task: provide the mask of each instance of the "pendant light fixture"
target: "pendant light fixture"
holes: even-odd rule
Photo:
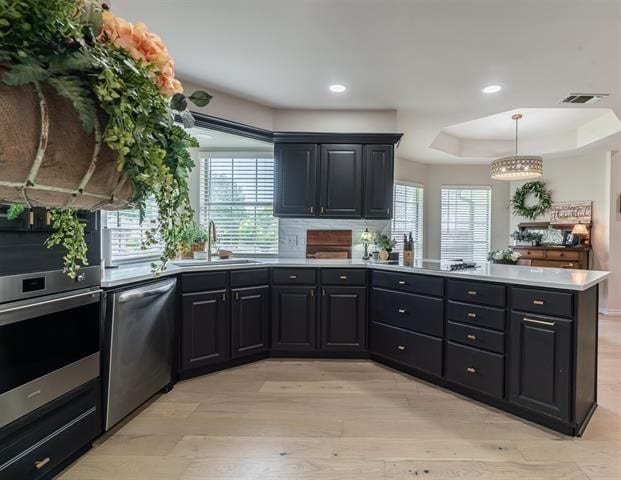
[[[501,158],[493,161],[491,165],[491,178],[497,180],[521,180],[535,178],[543,175],[543,158],[540,156],[532,156],[518,155],[518,121],[523,117],[520,113],[512,115],[512,118],[515,122],[515,155]]]

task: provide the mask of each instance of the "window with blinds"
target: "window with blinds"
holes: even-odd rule
[[[207,225],[210,220],[215,222],[217,229],[217,246],[243,255],[276,255],[278,251],[278,219],[273,216],[273,197],[274,165],[273,154],[217,154],[210,151],[209,156],[200,159],[200,224]]]
[[[154,198],[147,201],[144,220],[141,225],[138,208],[104,212],[104,233],[105,237],[104,248],[104,256],[107,264],[112,264],[156,257],[160,255],[162,248],[161,244],[154,245],[147,249],[142,249],[142,244],[145,239],[145,232],[156,226],[158,211]]]
[[[491,221],[491,187],[449,186],[443,186],[441,193],[441,260],[463,259],[465,261],[473,261],[479,263],[487,261],[487,255],[490,249]]]
[[[412,232],[414,243],[414,256],[418,258],[423,258],[423,187],[419,185],[400,183],[395,183],[394,188],[393,201],[392,236],[397,242],[395,251],[403,251],[403,235]]]

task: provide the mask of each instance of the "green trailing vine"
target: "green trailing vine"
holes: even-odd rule
[[[22,215],[25,210],[25,206],[22,204],[13,204],[11,205],[10,205],[7,211],[7,219],[10,220],[14,220],[18,218]]]
[[[511,205],[515,215],[524,217],[533,220],[547,211],[551,206],[551,193],[545,187],[545,183],[540,181],[529,182],[518,188],[516,190],[511,200]],[[538,203],[530,207],[526,206],[526,200],[529,195],[533,195],[537,199]]]
[[[99,112],[104,112],[107,122],[102,134],[103,142],[118,155],[117,166],[127,177],[133,188],[133,204],[140,209],[142,220],[147,200],[154,196],[159,212],[159,220],[147,235],[145,246],[161,241],[164,249],[156,270],[164,269],[167,260],[177,256],[183,233],[194,220],[189,200],[187,176],[194,166],[188,148],[198,146],[198,142],[174,121],[175,112],[180,115],[185,128],[193,125],[193,117],[187,109],[189,101],[200,107],[206,106],[212,98],[208,93],[199,91],[187,97],[180,92],[182,86],[175,78],[172,61],[159,37],[147,31],[143,24],[132,24],[109,13],[107,4],[92,0],[0,0],[0,63],[9,67],[2,77],[3,83],[13,86],[46,84],[71,101],[86,133],[93,131]],[[73,209],[54,210],[54,231],[47,245],[63,245],[67,250],[65,269],[70,276],[75,276],[80,263],[85,261],[84,232]]]

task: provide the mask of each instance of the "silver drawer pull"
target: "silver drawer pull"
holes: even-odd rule
[[[297,275],[290,275],[289,278],[292,279],[297,279]]]
[[[342,280],[346,280],[347,278],[347,276],[345,275],[341,275],[340,278]]]
[[[476,373],[476,369],[471,367],[467,367],[469,368],[466,368],[467,372],[472,373],[472,374]]]
[[[404,309],[398,309],[398,313],[403,314],[407,313],[406,312],[406,310]]]
[[[477,337],[475,335],[469,334],[468,333],[467,338],[470,340],[476,340]]]
[[[38,461],[35,461],[35,466],[37,470],[40,470],[50,462],[50,457],[47,457],[43,459]]]
[[[467,316],[471,318],[476,318],[477,315],[474,313],[468,313]]]
[[[407,282],[405,281],[401,281],[403,280],[397,282],[399,283],[397,284],[402,285],[407,285]]]
[[[467,294],[470,295],[475,296],[477,295],[477,291],[471,290],[467,291]]]
[[[542,300],[533,300],[533,304],[538,305],[544,305],[545,302]]]
[[[555,326],[556,322],[553,322],[538,320],[525,317],[523,317],[523,321],[527,322],[532,323],[550,326]]]
[[[399,345],[397,348],[402,351],[406,350],[406,347],[402,345]]]

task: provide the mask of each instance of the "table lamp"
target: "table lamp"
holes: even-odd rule
[[[576,236],[580,239],[581,236],[584,236],[588,235],[588,230],[585,224],[584,224],[579,223],[574,225],[572,231],[571,230],[572,235]]]
[[[365,228],[361,235],[361,243],[362,241],[364,247],[364,251],[363,260],[367,260],[371,257],[370,256],[368,252],[368,247],[373,238],[373,236],[368,230],[368,228]]]

